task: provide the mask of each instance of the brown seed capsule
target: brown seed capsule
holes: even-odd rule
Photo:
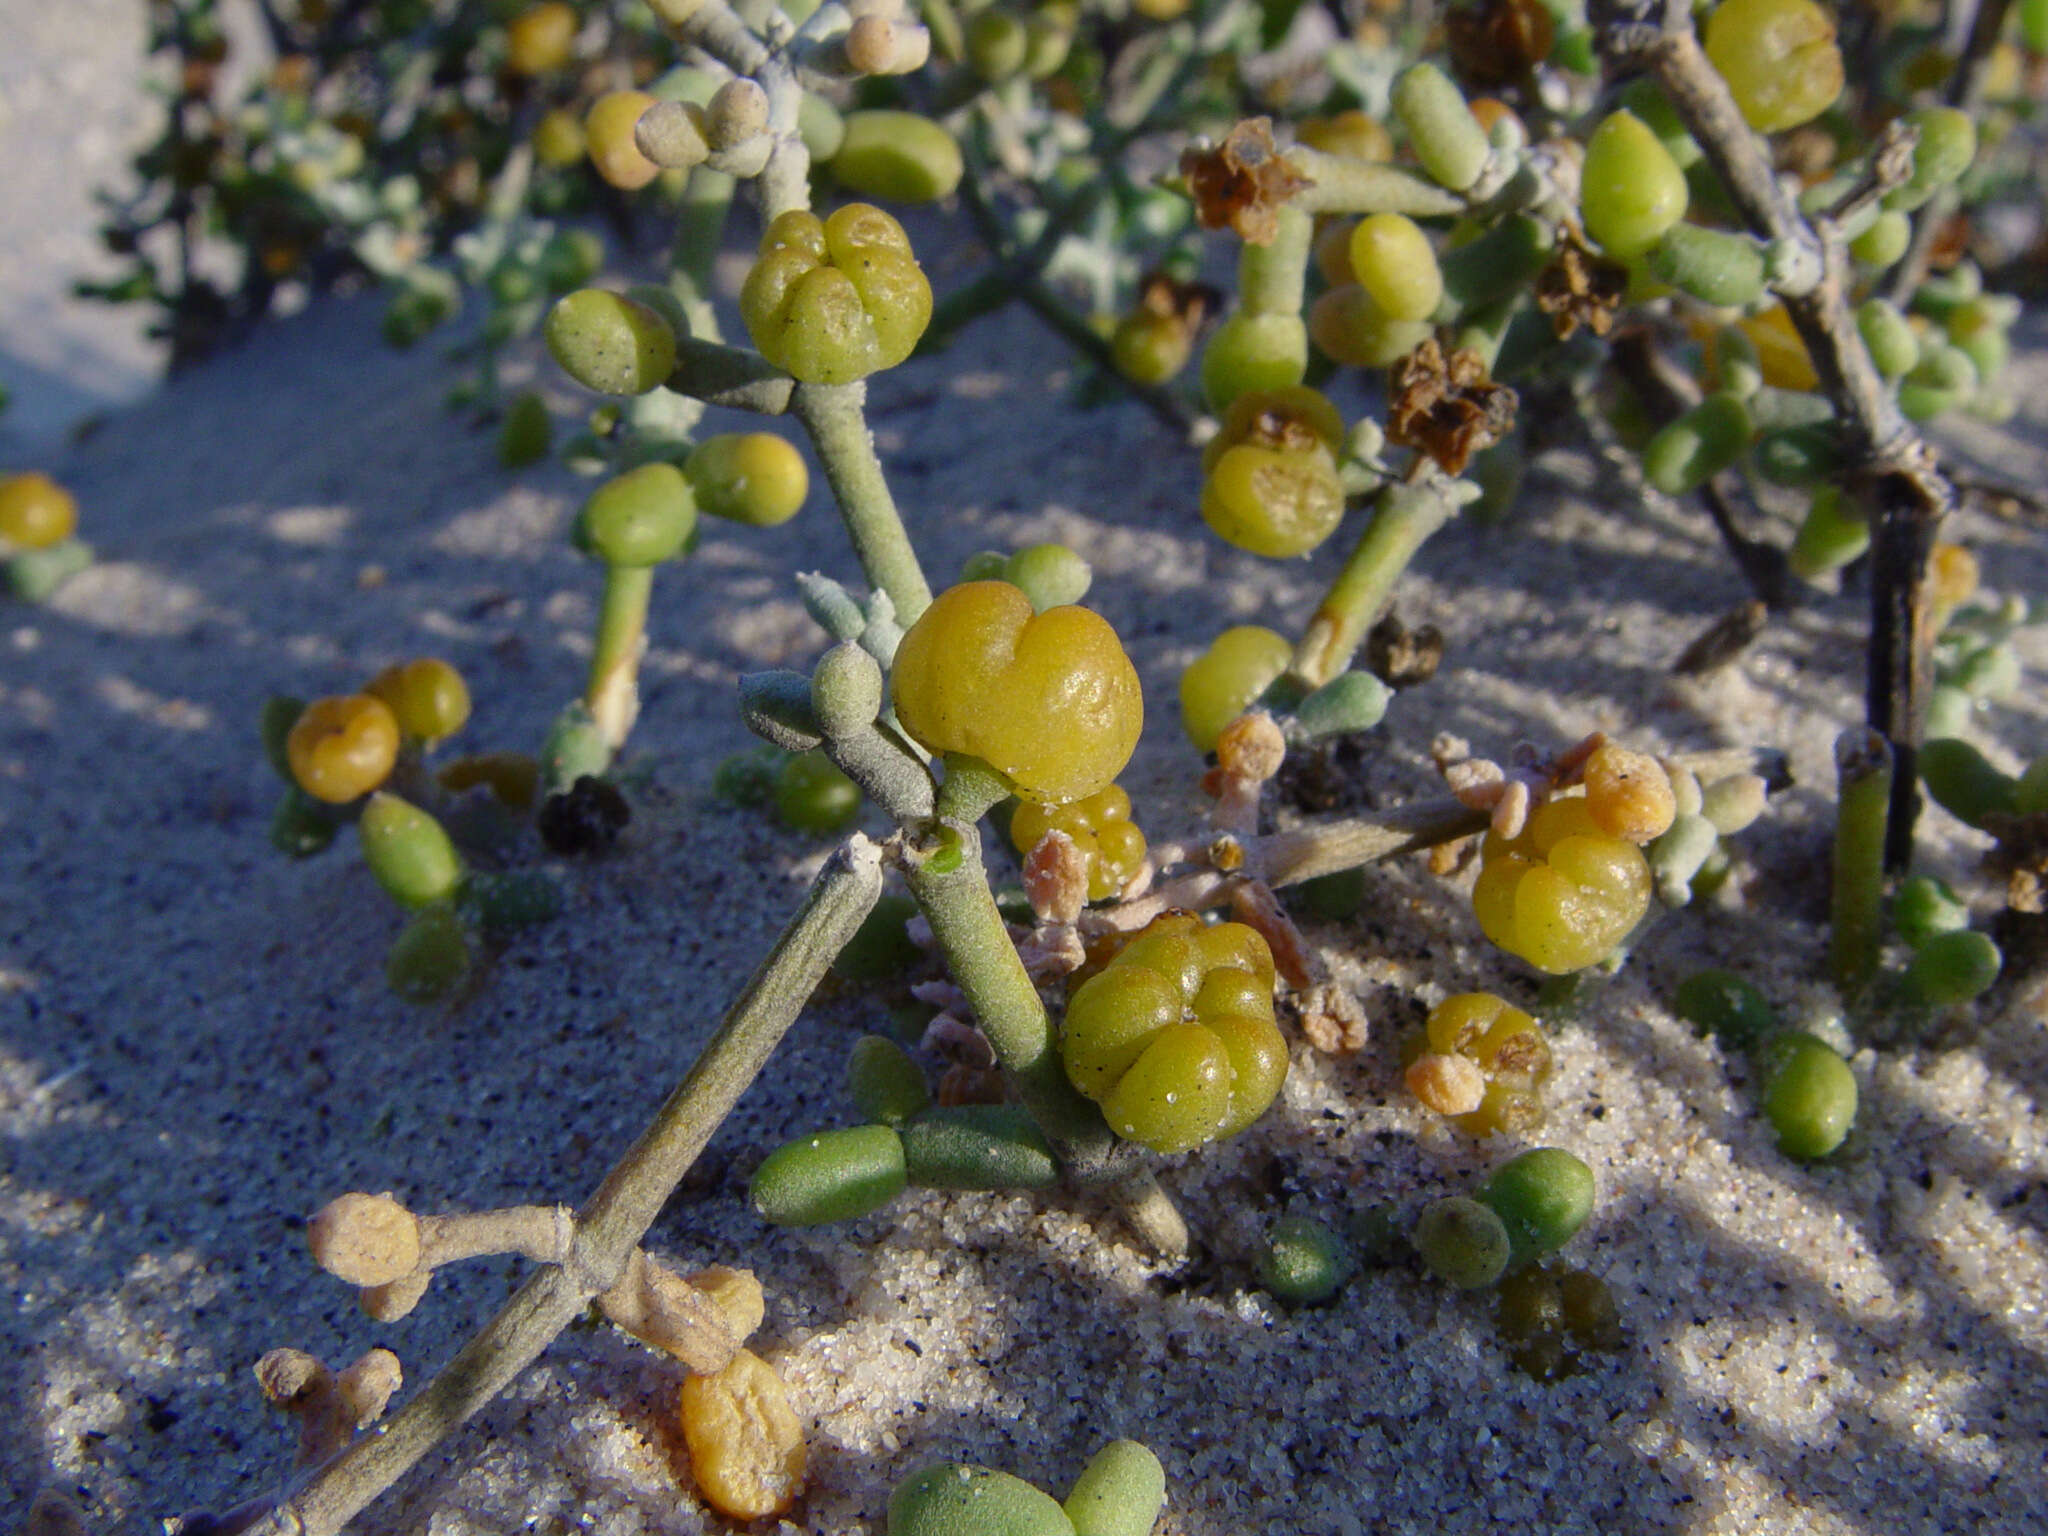
[[[1464,1055],[1429,1052],[1422,1055],[1409,1065],[1404,1075],[1408,1087],[1425,1106],[1437,1114],[1446,1116],[1468,1114],[1480,1107],[1486,1091],[1486,1078],[1479,1065]]]
[[[1676,800],[1668,776],[1653,757],[1608,743],[1597,749],[1587,761],[1583,772],[1589,812],[1602,831],[1640,846],[1649,843],[1669,829],[1676,815]]]

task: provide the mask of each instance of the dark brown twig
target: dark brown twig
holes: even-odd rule
[[[1914,762],[1931,681],[1926,648],[1931,636],[1925,597],[1925,560],[1941,522],[1954,505],[1955,492],[1928,444],[1905,418],[1858,335],[1848,304],[1849,262],[1840,239],[1824,237],[1802,216],[1790,191],[1774,172],[1763,142],[1745,123],[1725,83],[1706,58],[1685,0],[1596,0],[1591,13],[1608,66],[1653,72],[1726,190],[1733,207],[1751,233],[1771,244],[1779,277],[1775,285],[1840,424],[1851,465],[1850,488],[1871,511],[1873,609],[1866,668],[1868,724],[1889,738],[1896,759],[1885,858],[1894,870],[1908,864],[1919,801]]]

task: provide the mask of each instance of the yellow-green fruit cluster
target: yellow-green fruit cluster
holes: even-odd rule
[[[1242,393],[1231,403],[1220,431],[1204,449],[1202,515],[1213,531],[1232,545],[1266,557],[1284,558],[1308,553],[1327,538],[1343,515],[1344,496],[1335,458],[1344,433],[1341,415],[1326,397],[1306,385]]]
[[[1636,845],[1602,830],[1583,796],[1551,800],[1533,813],[1521,834],[1510,840],[1489,833],[1482,850],[1483,866],[1472,896],[1482,930],[1491,941],[1547,973],[1567,974],[1597,963],[1614,952],[1647,911],[1653,881],[1647,861]]]
[[[1546,1117],[1540,1091],[1553,1070],[1551,1052],[1542,1028],[1532,1016],[1492,993],[1469,993],[1450,996],[1432,1010],[1420,1042],[1425,1051],[1416,1059],[1460,1057],[1476,1066],[1485,1086],[1478,1108],[1457,1111],[1431,1095],[1432,1074],[1417,1071],[1411,1061],[1408,1081],[1429,1109],[1448,1114],[1460,1128],[1481,1137],[1502,1133],[1524,1134],[1539,1128]]]
[[[1079,986],[1069,999],[1060,1045],[1065,1071],[1077,1089],[1098,1102],[1116,1133],[1159,1152],[1183,1152],[1246,1129],[1273,1102],[1285,1077],[1288,1055],[1273,1012],[1274,964],[1266,943],[1254,929],[1234,922],[1207,926],[1191,914],[1172,913],[1155,920],[1102,971]]]
[[[768,360],[804,383],[845,384],[904,361],[922,335],[932,315],[932,292],[900,224],[886,212],[867,204],[849,204],[823,220],[806,210],[789,210],[776,218],[763,235],[758,259],[746,279],[740,298],[742,316],[755,345]]]
[[[1052,831],[1067,834],[1084,860],[1089,901],[1105,901],[1118,894],[1143,865],[1148,846],[1142,830],[1130,819],[1131,805],[1128,793],[1114,783],[1099,792],[1063,806],[1051,807],[1028,803],[1020,806],[1011,820],[1010,837],[1018,853],[1026,856]]]
[[[1082,799],[1110,786],[1129,760],[1142,727],[1143,707],[1138,677],[1112,627],[1097,614],[1076,606],[1059,606],[1037,614],[1025,593],[1007,581],[977,581],[954,586],[934,600],[900,642],[892,669],[892,699],[901,725],[929,751],[975,756],[1008,777],[1025,800],[1056,804]]]

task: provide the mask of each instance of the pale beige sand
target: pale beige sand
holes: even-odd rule
[[[1162,1272],[1089,1201],[919,1196],[847,1228],[772,1232],[744,1208],[744,1170],[780,1138],[851,1118],[838,1085],[846,1047],[882,1006],[844,995],[812,1007],[649,1241],[677,1261],[751,1264],[771,1293],[765,1339],[812,1431],[812,1488],[784,1531],[878,1533],[888,1486],[931,1458],[978,1459],[1061,1491],[1102,1439],[1139,1436],[1168,1467],[1168,1532],[2036,1532],[2048,1526],[2048,1159],[2041,1001],[2014,991],[1921,1050],[1857,1053],[1865,1121],[1838,1165],[1790,1165],[1752,1112],[1748,1073],[1670,1018],[1659,1001],[1699,964],[1742,968],[1793,1018],[1820,1022],[1829,739],[1855,712],[1857,602],[1822,601],[1708,682],[1671,682],[1672,657],[1743,593],[1700,518],[1642,505],[1613,472],[1547,459],[1511,528],[1452,527],[1424,555],[1399,604],[1449,635],[1445,671],[1393,710],[1366,773],[1388,804],[1429,788],[1423,749],[1446,728],[1493,752],[1604,727],[1654,745],[1787,747],[1802,781],[1743,842],[1739,903],[1666,920],[1578,1019],[1559,1019],[1550,1140],[1594,1165],[1602,1201],[1569,1255],[1611,1281],[1630,1336],[1626,1351],[1563,1385],[1537,1386],[1506,1366],[1487,1308],[1402,1267],[1360,1276],[1331,1307],[1289,1313],[1251,1286],[1249,1256],[1266,1221],[1462,1191],[1504,1152],[1451,1137],[1405,1101],[1391,1060],[1399,1035],[1442,992],[1491,985],[1527,1001],[1532,978],[1482,942],[1459,891],[1411,863],[1376,873],[1357,921],[1313,930],[1375,1019],[1374,1043],[1355,1060],[1297,1054],[1283,1104],[1227,1151],[1165,1171],[1205,1248],[1190,1270]],[[285,1474],[290,1434],[260,1406],[248,1366],[283,1343],[338,1362],[383,1343],[423,1382],[520,1277],[497,1261],[446,1275],[404,1324],[377,1328],[304,1257],[302,1218],[342,1189],[393,1189],[424,1211],[581,1198],[654,1107],[798,897],[823,848],[710,800],[712,766],[746,741],[731,702],[738,671],[807,660],[820,646],[786,573],[854,570],[822,497],[783,531],[713,530],[695,559],[660,579],[632,833],[618,858],[569,871],[565,916],[511,945],[473,998],[421,1013],[387,996],[379,971],[396,919],[348,848],[286,865],[263,838],[275,786],[252,738],[263,694],[346,689],[382,663],[432,649],[463,666],[479,699],[468,743],[528,747],[580,681],[597,579],[562,539],[580,484],[555,468],[510,476],[436,405],[449,374],[433,355],[384,352],[370,305],[338,302],[270,330],[48,464],[76,489],[105,560],[45,610],[0,609],[0,1275],[16,1297],[0,1347],[0,1481],[15,1508],[44,1482],[77,1491],[101,1532],[249,1497]],[[1189,823],[1197,761],[1172,726],[1173,677],[1222,622],[1298,622],[1337,556],[1281,567],[1222,550],[1197,523],[1191,461],[1136,409],[1067,410],[1064,357],[1018,315],[876,385],[874,421],[931,571],[949,574],[972,549],[1058,536],[1082,548],[1142,670],[1155,726],[1130,779],[1154,833]],[[673,1368],[608,1329],[570,1332],[537,1369],[359,1525],[373,1532],[719,1532],[678,1479]],[[2012,429],[1965,434],[1971,451],[2032,486],[2048,480],[2048,373],[2035,332]],[[2002,591],[2048,591],[2039,539],[1975,518],[1958,526]],[[1983,721],[2008,763],[2048,748],[2036,642],[2027,692]],[[1932,814],[1930,866],[1966,876],[1983,840]]]

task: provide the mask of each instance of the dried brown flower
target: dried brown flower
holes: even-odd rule
[[[1277,208],[1311,183],[1283,158],[1272,133],[1271,119],[1263,117],[1241,120],[1215,149],[1187,149],[1180,163],[1203,228],[1231,228],[1250,244],[1269,245],[1278,233]]]
[[[1538,0],[1478,0],[1474,3],[1452,7],[1444,14],[1448,51],[1459,76],[1470,85],[1483,89],[1491,89],[1524,81],[1534,66],[1549,57],[1554,41],[1554,22],[1548,9]]]
[[[1491,380],[1483,356],[1474,349],[1459,349],[1447,358],[1433,336],[1395,364],[1391,372],[1391,402],[1387,431],[1388,441],[1415,448],[1435,461],[1448,475],[1460,474],[1473,454],[1499,442],[1513,426],[1517,397],[1512,390]]]
[[[1183,282],[1165,271],[1152,270],[1139,279],[1137,310],[1161,318],[1177,320],[1191,332],[1199,329],[1207,317],[1221,308],[1222,296],[1214,286],[1198,282]]]
[[[1575,239],[1568,239],[1549,266],[1536,278],[1535,293],[1538,306],[1551,317],[1558,340],[1569,339],[1582,324],[1598,338],[1608,334],[1628,289],[1628,274],[1624,267],[1596,256]]]
[[[1399,690],[1417,686],[1430,680],[1439,669],[1445,650],[1445,639],[1437,626],[1427,625],[1411,630],[1390,610],[1376,623],[1368,634],[1366,644],[1367,666],[1371,672],[1390,687]]]

